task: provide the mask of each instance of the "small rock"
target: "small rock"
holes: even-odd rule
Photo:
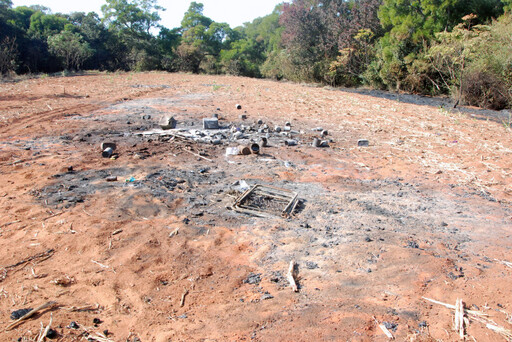
[[[112,182],[117,181],[117,176],[109,176],[104,179],[108,182]]]
[[[395,332],[396,332],[398,325],[397,323],[392,322],[388,322],[384,321],[383,324],[387,329],[392,331]]]
[[[258,119],[257,122],[257,124],[261,125],[262,123],[263,125],[263,120],[262,119]]]
[[[410,240],[405,247],[407,248],[411,248],[418,249],[419,247],[418,243],[412,240]]]
[[[245,283],[258,285],[261,281],[261,275],[259,272],[258,274],[250,273],[247,278],[243,281]]]
[[[460,275],[456,275],[452,272],[449,272],[447,275],[450,279],[455,280],[456,280],[460,277],[461,277]]]
[[[307,261],[306,264],[305,263],[307,269],[315,269],[319,267],[317,263],[309,261]]]
[[[369,141],[365,139],[359,139],[357,143],[358,146],[363,147],[368,147],[369,145]]]
[[[22,309],[16,310],[11,313],[10,317],[12,320],[16,320],[22,317],[28,313],[28,312],[32,311],[32,308],[26,308]]]
[[[79,325],[74,321],[73,321],[69,324],[69,328],[74,329],[79,329]]]
[[[274,298],[270,293],[267,292],[263,294],[260,299],[262,300],[266,300]]]
[[[94,318],[93,320],[93,324],[101,324],[102,323],[101,319],[97,318]]]
[[[236,109],[241,110],[242,108],[243,107],[239,104],[236,104]]]
[[[47,333],[46,336],[47,338],[52,339],[53,339],[57,338],[58,334],[55,330],[50,328]]]
[[[370,237],[366,237],[365,240],[365,242],[372,242],[373,241]]]
[[[418,325],[419,328],[424,328],[428,327],[428,325],[426,321],[421,321]]]

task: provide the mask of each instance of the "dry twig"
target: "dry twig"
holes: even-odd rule
[[[214,161],[210,159],[200,155],[201,154],[198,154],[186,149],[181,149],[184,151],[193,155],[201,158],[210,162],[212,162]]]
[[[53,314],[52,316],[51,314],[50,319],[48,326],[47,326],[39,337],[37,341],[38,342],[43,342],[51,327],[51,325],[53,321]]]
[[[52,301],[50,301],[38,307],[37,307],[18,319],[10,324],[6,327],[5,331],[7,331],[18,325],[21,322],[31,317],[37,313],[38,312],[56,304],[56,302]]]
[[[510,268],[512,268],[512,262],[510,262],[502,260],[495,259],[493,260],[497,261],[502,264]]]
[[[457,299],[456,302],[455,308],[454,329],[457,333],[458,332],[461,339],[464,339],[464,305],[462,299]]]
[[[507,340],[512,341],[512,330],[505,329],[505,328],[498,325],[494,322],[486,317],[487,315],[479,311],[477,311],[462,309],[469,317],[472,320],[485,324],[486,328],[487,328],[501,335],[507,339]],[[438,301],[424,297],[422,298],[433,303],[441,305],[454,310],[457,308],[455,306]],[[460,307],[458,311],[461,311]]]
[[[373,318],[379,327],[384,333],[388,338],[393,340],[394,338],[394,337],[390,331],[388,330],[384,324],[380,324],[374,315]]]
[[[189,292],[189,290],[188,289],[184,289],[184,291],[181,297],[180,306],[183,307],[185,303],[185,298]]]
[[[287,278],[294,292],[299,292],[298,287],[295,279],[296,275],[296,266],[295,261],[292,260],[290,263],[289,268],[287,275]]]
[[[49,258],[53,255],[54,251],[54,249],[50,249],[46,251],[32,256],[25,259],[14,264],[7,266],[3,268],[6,269],[14,268],[21,265],[29,262],[36,259],[42,259],[39,261],[43,261]]]
[[[178,235],[179,231],[179,228],[176,229],[172,232],[169,234],[169,238],[174,237],[172,236]]]

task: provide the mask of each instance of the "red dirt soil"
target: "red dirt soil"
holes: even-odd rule
[[[80,341],[104,334],[113,341],[388,341],[378,324],[384,323],[398,341],[458,341],[458,333],[452,329],[453,310],[428,301],[423,296],[453,305],[461,297],[467,308],[485,313],[485,323],[469,316],[465,331],[467,340],[506,341],[506,336],[486,327],[490,321],[508,331],[512,330],[512,263],[512,223],[512,132],[506,114],[467,108],[453,111],[446,100],[359,90],[343,90],[237,77],[157,73],[119,73],[64,77],[47,77],[0,84],[0,340],[5,341],[35,341],[43,323],[57,330],[57,341]],[[164,114],[176,117],[179,127],[200,126],[203,118],[218,114],[222,125],[254,125],[259,118],[272,127],[290,121],[299,145],[287,146],[277,139],[259,155],[225,157],[227,140],[221,146],[139,133],[155,128]],[[239,180],[290,189],[299,193],[300,207],[291,218],[255,218],[229,209],[237,195],[232,184]],[[12,310],[34,308],[49,301],[57,303],[5,332]],[[312,148],[315,126],[328,130],[329,148]],[[294,293],[285,277],[291,260],[297,262],[299,291]],[[117,158],[101,158],[100,142],[115,141]],[[357,139],[369,139],[369,147],[357,147]],[[117,182],[105,182],[107,175],[117,176]],[[68,327],[73,320],[80,328]]]

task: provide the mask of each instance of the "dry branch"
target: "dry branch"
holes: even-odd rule
[[[43,261],[49,258],[53,255],[54,251],[54,249],[50,249],[46,251],[32,256],[25,259],[14,264],[4,267],[6,269],[14,268],[21,265],[29,262],[36,259],[42,259],[39,261]]]
[[[444,306],[447,308],[454,310],[456,309],[456,306],[431,299],[426,297],[421,297],[424,299],[433,303]],[[483,317],[488,316],[488,315],[480,311],[477,311],[464,309],[464,311],[466,314]]]
[[[485,324],[486,328],[487,328],[501,335],[507,339],[507,340],[512,341],[512,330],[505,329],[505,328],[498,325],[484,316],[489,316],[479,311],[475,311],[462,309],[469,317],[472,320]],[[454,310],[457,308],[455,306],[438,301],[424,297],[422,298],[433,303],[441,305]],[[460,307],[459,310],[460,312]]]
[[[188,289],[185,289],[181,297],[180,306],[183,307],[185,303],[185,298],[189,292]]]
[[[37,313],[38,312],[56,304],[56,302],[52,301],[50,301],[38,307],[37,307],[18,319],[10,324],[5,328],[5,332],[11,329],[15,326],[19,324],[21,322],[31,317]]]
[[[169,238],[174,237],[172,236],[178,235],[179,231],[179,228],[176,229],[169,234]]]
[[[53,314],[52,316],[51,314],[50,319],[48,326],[47,326],[39,337],[37,341],[38,342],[43,342],[51,327],[51,326],[53,319]]]
[[[186,149],[181,149],[184,151],[193,155],[201,158],[210,162],[212,162],[214,161],[210,159],[200,155],[201,154],[198,154]]]
[[[495,259],[493,260],[497,261],[502,264],[510,268],[512,268],[512,262],[510,262],[502,260]]]
[[[379,327],[388,338],[393,340],[394,338],[394,337],[390,331],[388,330],[384,324],[379,323],[375,316],[373,316],[373,318]]]
[[[455,308],[454,329],[457,333],[458,332],[461,339],[464,339],[464,305],[462,299],[457,299],[456,302]]]
[[[296,282],[295,278],[296,276],[295,265],[296,267],[295,261],[292,260],[290,263],[289,269],[287,274],[287,278],[294,292],[298,292],[299,291]]]
[[[95,311],[101,309],[99,304],[94,305],[96,306],[91,305],[87,305],[79,307],[72,306],[70,307],[64,307],[63,309],[73,312],[93,311]]]
[[[8,222],[1,225],[0,224],[0,228],[3,228],[9,226],[9,225],[21,222],[21,220],[15,220],[17,221]]]
[[[124,231],[121,229],[116,229],[118,230],[114,230],[111,234],[113,236],[118,234]]]

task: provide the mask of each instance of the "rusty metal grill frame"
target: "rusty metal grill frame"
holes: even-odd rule
[[[251,195],[262,195],[270,197],[274,199],[282,201],[286,204],[281,213],[281,217],[288,217],[293,213],[298,202],[298,194],[292,191],[275,187],[260,185],[255,185],[246,191],[236,199],[233,209],[238,212],[245,213],[260,217],[269,218],[277,217],[274,214],[267,211],[263,208],[256,208],[245,205],[244,203]]]

